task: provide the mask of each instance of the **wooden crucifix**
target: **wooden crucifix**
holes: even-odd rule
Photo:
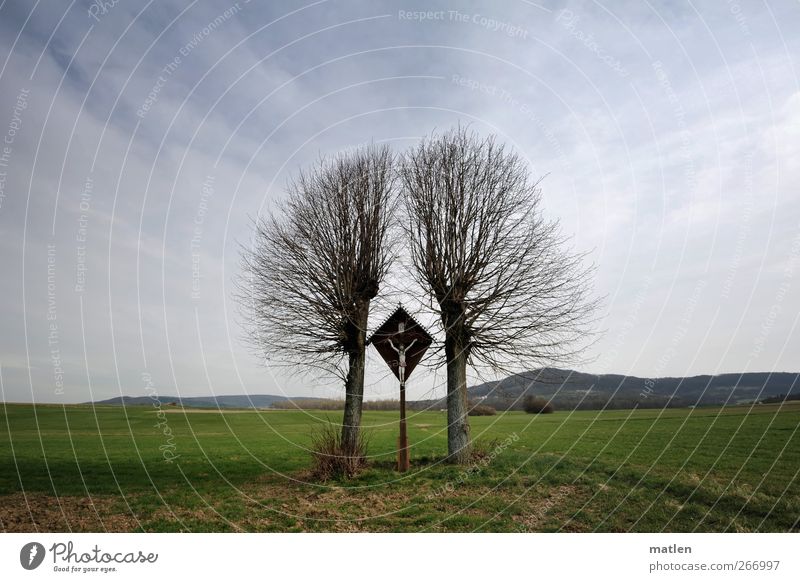
[[[432,342],[432,337],[400,304],[395,311],[372,335],[368,341],[373,344],[400,382],[400,433],[398,441],[398,470],[402,472],[407,471],[410,465],[406,416],[406,401],[405,386],[408,378]]]

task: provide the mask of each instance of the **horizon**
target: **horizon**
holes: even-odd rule
[[[189,394],[157,394],[149,395],[143,392],[139,394],[127,393],[107,397],[97,400],[77,401],[73,402],[61,401],[16,401],[0,400],[4,404],[88,405],[93,404],[100,404],[108,400],[123,398],[149,398],[160,402],[174,398],[181,399],[198,398],[259,397],[263,396],[290,399],[312,399],[338,401],[344,402],[344,398],[335,396],[316,396],[305,394],[286,395],[262,392],[250,393]],[[800,376],[800,372],[784,371],[723,372],[715,374],[694,374],[690,376],[662,376],[658,377],[629,375],[613,373],[594,374],[577,370],[550,367],[549,369],[573,373],[603,376],[620,376],[645,380],[688,379],[702,377],[707,377],[757,375],[777,375],[782,374]],[[393,398],[389,395],[382,398],[372,398],[365,394],[363,402],[395,401],[399,398]],[[444,395],[436,398],[410,399],[409,402],[431,401],[444,399]],[[490,383],[514,376],[536,372],[534,370],[515,373],[498,380],[487,381]],[[468,383],[468,389],[480,386],[484,383]]]

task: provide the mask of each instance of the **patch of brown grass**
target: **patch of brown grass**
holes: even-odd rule
[[[16,493],[0,496],[0,526],[4,532],[125,532],[136,531],[140,529],[139,521],[131,514],[115,512],[113,506],[118,498],[105,496],[84,497],[74,496],[52,496],[39,493]]]
[[[523,515],[513,516],[513,520],[519,524],[521,531],[529,532],[538,531],[547,517],[553,513],[556,513],[563,504],[567,498],[575,495],[577,491],[577,487],[570,485],[563,485],[552,491],[547,497],[541,497],[528,507]]]

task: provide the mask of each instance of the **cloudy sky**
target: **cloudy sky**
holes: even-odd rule
[[[391,143],[399,152],[434,130],[469,123],[480,133],[494,133],[525,156],[543,181],[544,210],[597,265],[596,294],[604,297],[600,338],[582,369],[650,377],[744,371],[800,371],[800,78],[800,4],[794,1],[756,2],[426,2],[418,1],[214,2],[117,0],[113,2],[6,0],[0,4],[0,368],[3,400],[73,402],[144,392],[149,380],[160,395],[288,393],[319,396],[339,394],[331,381],[266,368],[242,345],[240,321],[230,298],[240,245],[248,240],[250,219],[275,207],[291,174],[320,156],[372,141]],[[393,396],[396,387],[372,356],[367,397]],[[442,372],[429,371],[411,389],[411,397],[443,396]],[[391,301],[414,299],[399,267]]]

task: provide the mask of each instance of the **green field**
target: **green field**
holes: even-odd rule
[[[442,463],[446,447],[445,414],[436,412],[411,413],[412,472],[402,475],[391,469],[397,431],[396,412],[367,412],[364,419],[370,438],[371,466],[354,481],[319,484],[307,482],[310,459],[307,449],[315,425],[340,418],[340,414],[291,411],[172,412],[158,416],[152,407],[115,407],[3,405],[0,409],[0,527],[6,531],[501,531],[797,531],[800,514],[800,403],[719,409],[564,412],[538,416],[515,413],[471,419],[473,435],[485,454],[466,470]]]

